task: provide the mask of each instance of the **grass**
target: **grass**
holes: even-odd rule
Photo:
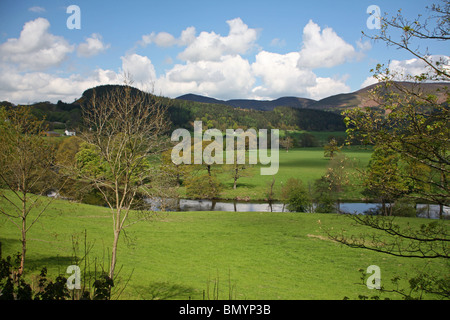
[[[258,300],[275,299],[342,299],[346,297],[357,299],[359,295],[375,295],[374,291],[361,284],[359,268],[365,270],[370,264],[381,267],[382,284],[388,286],[390,278],[396,275],[412,275],[429,263],[432,270],[448,271],[448,267],[436,259],[430,262],[419,259],[400,258],[346,247],[328,240],[323,231],[323,227],[355,233],[363,231],[362,227],[352,225],[349,219],[340,215],[328,214],[237,212],[172,212],[160,213],[149,221],[134,224],[120,239],[118,258],[118,267],[122,267],[120,277],[125,281],[131,275],[130,281],[121,295],[120,299],[202,299],[209,292],[211,298],[218,295],[219,299],[228,299],[230,295],[234,299],[254,299]],[[55,200],[46,213],[29,232],[28,252],[26,269],[27,275],[38,274],[43,265],[47,267],[50,275],[64,273],[68,265],[73,264],[73,245],[76,241],[79,246],[78,256],[83,256],[84,231],[92,248],[88,256],[92,266],[94,259],[107,268],[112,236],[112,221],[108,210],[104,208]],[[0,221],[0,237],[4,256],[20,251],[19,230],[2,215]],[[397,218],[402,223],[409,223],[414,226],[425,222],[421,218]]]
[[[223,185],[223,190],[220,195],[220,199],[236,199],[236,197],[245,198],[252,200],[263,200],[267,198],[267,192],[272,179],[275,178],[275,183],[274,188],[275,198],[279,198],[282,186],[288,179],[292,177],[301,179],[305,185],[311,184],[325,174],[329,161],[324,155],[323,148],[319,147],[315,148],[300,148],[292,149],[287,152],[281,148],[279,152],[279,168],[278,172],[275,176],[261,175],[260,170],[261,165],[259,163],[250,169],[253,174],[248,177],[243,177],[238,180],[237,189],[233,190],[233,180],[230,174],[223,173],[218,175],[219,179]],[[372,150],[358,146],[344,147],[341,151],[351,159],[354,160],[356,166],[360,168],[366,167],[370,159]],[[357,201],[363,200],[359,189],[354,187],[342,194],[342,200]],[[183,195],[183,188],[180,193]],[[219,170],[219,167],[213,169]]]

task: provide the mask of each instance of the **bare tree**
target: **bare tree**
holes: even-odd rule
[[[169,128],[169,123],[166,117],[166,108],[153,96],[131,87],[132,81],[126,80],[124,86],[117,86],[110,88],[105,92],[98,92],[94,89],[91,99],[83,108],[83,117],[87,130],[82,134],[82,138],[88,145],[102,167],[99,172],[88,166],[79,165],[82,178],[89,179],[100,192],[111,210],[114,234],[109,278],[113,278],[117,259],[118,245],[120,234],[128,226],[144,218],[128,221],[133,206],[137,201],[138,194],[151,193],[153,186],[156,182],[155,170],[156,166],[151,166],[151,157],[161,153],[165,147],[167,139],[162,138],[162,134]]]

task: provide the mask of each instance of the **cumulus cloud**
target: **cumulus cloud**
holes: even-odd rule
[[[156,79],[156,72],[154,67],[151,61],[148,57],[135,54],[131,54],[121,57],[122,62],[122,66],[123,72],[130,74],[135,82],[142,85],[146,85],[154,83]]]
[[[0,73],[0,95],[1,99],[13,102],[17,104],[26,104],[41,101],[50,101],[55,102],[59,100],[70,102],[80,97],[85,90],[103,84],[108,84],[121,83],[117,73],[110,70],[96,69],[87,76],[83,76],[74,74],[66,78],[44,72],[14,73]]]
[[[146,46],[153,43],[160,47],[170,47],[175,45],[182,46],[186,46],[193,42],[195,38],[196,31],[194,27],[189,27],[182,31],[180,36],[177,38],[171,34],[166,32],[161,32],[157,33],[153,32],[147,35],[143,35],[141,40],[138,42],[142,46]]]
[[[77,54],[82,57],[91,57],[103,52],[107,50],[110,46],[109,44],[104,44],[102,41],[102,37],[100,34],[94,33],[90,37],[86,39],[86,41],[80,44],[79,45],[77,49]]]
[[[308,97],[313,99],[318,100],[337,94],[350,92],[350,88],[345,82],[345,77],[340,79],[327,77],[317,77],[315,85],[307,88]]]
[[[278,95],[301,95],[306,93],[306,87],[311,86],[315,84],[316,76],[311,70],[297,68],[297,62],[299,58],[299,52],[293,52],[286,54],[273,53],[265,51],[262,51],[257,54],[255,62],[252,65],[252,69],[255,75],[261,78],[264,84],[253,89],[253,93],[259,96]]]
[[[389,64],[389,68],[391,72],[397,75],[397,79],[400,80],[410,76],[414,76],[419,75],[423,73],[429,73],[433,74],[431,67],[422,60],[417,58],[412,59],[399,61],[400,60],[392,60]],[[440,63],[440,67],[447,68],[445,69],[449,70],[450,63],[450,57],[443,55],[433,55],[427,57],[427,60],[431,62],[434,66],[436,63]]]
[[[31,70],[43,70],[52,67],[57,66],[66,59],[67,55],[74,50],[74,45],[70,45],[63,37],[56,36],[48,32],[50,24],[45,18],[38,18],[35,20],[25,23],[19,38],[13,38],[9,39],[4,43],[0,45],[1,62],[12,63],[22,69]]]
[[[414,58],[406,60],[393,60],[389,62],[388,68],[394,80],[401,81],[410,81],[411,77],[418,76],[424,73],[426,73],[430,75],[435,74],[431,67],[422,60],[417,58]],[[428,61],[429,61],[433,64],[439,63],[440,68],[446,69],[450,73],[450,56],[442,55],[432,55],[427,57]],[[361,88],[377,83],[377,79],[372,76],[365,78],[362,84]]]
[[[322,67],[329,68],[338,65],[355,58],[357,54],[353,46],[345,42],[342,38],[337,35],[333,29],[328,27],[321,30],[320,26],[310,20],[303,30],[303,44],[298,62],[298,68],[308,68],[312,69]]]
[[[229,34],[225,37],[215,33],[216,32],[202,32],[189,44],[185,50],[178,55],[179,59],[192,62],[204,60],[213,61],[219,61],[222,56],[227,55],[238,55],[247,53],[250,49],[254,47],[258,36],[258,33],[256,29],[249,28],[240,18],[226,21],[230,28]]]
[[[293,52],[286,54],[280,54],[263,51],[256,56],[256,60],[252,65],[252,69],[255,75],[262,78],[263,84],[254,88],[252,91],[256,96],[270,98],[274,98],[289,95],[293,95],[310,98],[318,100],[337,93],[347,92],[351,89],[345,83],[346,78],[331,78],[317,77],[316,74],[309,69],[304,69],[298,68],[297,62],[300,54],[297,52]]]
[[[158,79],[156,83],[156,89],[165,95],[171,96],[175,96],[187,93],[193,93],[212,96],[217,98],[238,97],[246,96],[251,89],[255,81],[249,62],[238,55],[227,55],[222,57],[217,61],[202,61],[188,62],[185,64],[177,64],[163,76]]]

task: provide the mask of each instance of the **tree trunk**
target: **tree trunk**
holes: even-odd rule
[[[119,238],[120,234],[120,230],[115,230],[114,233],[114,238],[112,250],[111,264],[110,269],[109,275],[110,279],[113,279],[116,262],[118,243]]]
[[[18,272],[19,277],[23,274],[24,270],[25,259],[26,253],[26,209],[27,203],[26,192],[23,192],[22,205],[22,212],[21,221],[22,219],[21,236],[22,250],[20,266]],[[25,187],[24,184],[23,187]]]
[[[21,256],[20,267],[18,271],[18,275],[20,276],[22,275],[24,271],[24,267],[26,252],[26,218],[24,217],[22,217],[22,226],[21,235],[22,251]]]

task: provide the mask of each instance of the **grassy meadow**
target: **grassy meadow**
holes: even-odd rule
[[[260,166],[268,167],[270,165],[265,165],[257,164],[250,168],[251,175],[239,178],[237,185],[237,189],[233,190],[233,181],[231,173],[221,172],[220,164],[211,170],[217,170],[219,179],[222,183],[223,188],[220,194],[220,199],[228,199],[245,198],[251,200],[263,200],[267,198],[267,193],[273,178],[275,178],[274,191],[274,195],[275,199],[279,199],[282,185],[290,178],[298,178],[302,180],[305,185],[311,184],[325,174],[330,159],[324,157],[323,147],[313,147],[309,148],[298,148],[287,150],[280,148],[279,153],[279,168],[278,173],[274,176],[260,174]],[[354,168],[349,171],[356,174],[356,168],[365,168],[370,160],[372,150],[361,146],[350,146],[343,148],[341,152],[354,162]],[[342,194],[342,199],[352,201],[361,201],[362,197],[360,193],[361,189],[357,187],[353,187]],[[356,183],[356,176],[351,180]],[[181,188],[181,195],[183,195],[183,188]]]
[[[440,260],[427,261],[423,259],[400,258],[347,247],[333,242],[327,239],[324,229],[344,230],[349,234],[357,234],[366,230],[352,224],[350,219],[342,215],[330,214],[238,212],[162,212],[129,227],[120,239],[118,262],[120,280],[112,297],[122,299],[209,299],[296,299],[358,299],[358,295],[370,296],[378,293],[362,285],[360,269],[366,270],[369,265],[380,266],[382,285],[389,286],[393,276],[411,276],[426,267],[448,273],[448,268]],[[65,272],[66,268],[84,256],[86,243],[89,252],[86,259],[78,262],[83,274],[92,275],[95,270],[108,269],[108,259],[113,238],[111,217],[109,209],[55,199],[46,212],[30,230],[28,236],[28,252],[25,272],[28,279],[35,279],[42,267],[47,266],[50,277]],[[20,231],[4,216],[0,216],[0,238],[4,257],[20,251]],[[425,222],[421,218],[396,218],[401,223],[417,225]]]

